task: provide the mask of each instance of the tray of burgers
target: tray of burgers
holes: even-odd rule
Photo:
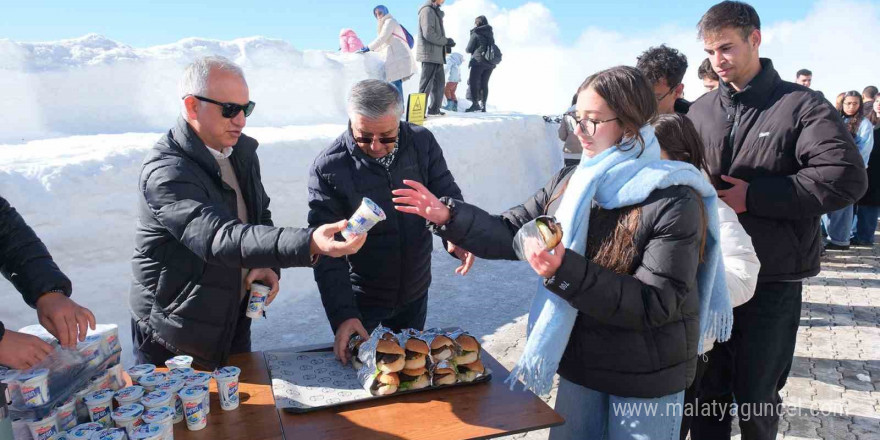
[[[335,357],[331,347],[310,351],[270,351],[265,354],[272,382],[272,387],[277,407],[291,413],[303,413],[335,406],[440,388],[469,385],[489,381],[492,372],[484,368],[480,359],[482,350],[476,338],[458,328],[432,329],[421,331],[409,329],[396,333],[380,326],[365,340],[357,336],[349,342],[348,348],[352,355],[352,364],[344,365]]]

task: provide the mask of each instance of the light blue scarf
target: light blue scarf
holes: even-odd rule
[[[612,209],[640,204],[655,190],[677,185],[689,186],[702,196],[708,222],[707,238],[703,261],[698,268],[697,280],[699,290],[701,335],[698,349],[702,351],[702,339],[711,336],[721,342],[729,339],[733,318],[721,254],[716,191],[696,168],[685,162],[661,160],[659,144],[650,125],[646,125],[639,131],[645,142],[644,152],[632,144],[612,147],[592,158],[584,157],[569,182],[556,215],[564,230],[563,243],[565,247],[586,256],[586,240],[588,232],[591,206],[594,199],[601,208]],[[526,388],[540,395],[549,394],[553,378],[566,347],[577,316],[577,311],[565,300],[544,288],[542,279],[529,313],[528,336],[524,352],[506,381],[513,388],[518,378],[522,379]]]

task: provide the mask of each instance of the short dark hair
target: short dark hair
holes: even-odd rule
[[[702,17],[697,25],[698,33],[698,38],[704,39],[707,35],[719,32],[725,28],[734,28],[739,30],[744,40],[747,40],[754,30],[760,30],[761,26],[759,17],[755,9],[750,5],[746,3],[737,1],[723,1],[711,7]]]
[[[716,72],[712,68],[710,60],[707,58],[703,60],[698,69],[698,78],[701,79],[708,78],[715,81],[719,81],[719,78]]]
[[[878,93],[878,88],[875,86],[868,86],[863,90],[862,94],[871,99],[874,99]]]
[[[811,76],[813,75],[811,71],[805,68],[797,71],[796,75],[796,79],[797,78],[801,76]]]
[[[651,47],[640,55],[637,59],[637,63],[636,67],[642,72],[651,84],[657,84],[661,78],[664,79],[669,87],[677,86],[681,83],[686,72],[688,65],[686,56],[677,50],[662,44],[656,47]]]

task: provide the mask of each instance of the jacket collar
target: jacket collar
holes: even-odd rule
[[[212,176],[219,176],[220,170],[219,166],[206,145],[199,137],[187,121],[182,117],[178,117],[177,123],[171,131],[171,135],[181,152],[195,162]],[[257,143],[254,139],[242,134],[237,143],[233,148],[233,154],[229,157],[230,161],[242,165],[248,164],[255,155],[255,151],[257,147]],[[236,169],[248,169],[240,166]]]
[[[753,107],[758,106],[769,99],[777,85],[782,81],[777,72],[774,68],[771,60],[767,58],[760,58],[761,70],[748,84],[745,88],[738,92],[730,85],[722,81],[719,88],[719,94],[725,105],[729,105],[734,101]]]

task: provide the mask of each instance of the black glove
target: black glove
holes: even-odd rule
[[[447,42],[446,46],[450,48],[453,47],[455,47],[456,44],[452,38],[447,38]]]

